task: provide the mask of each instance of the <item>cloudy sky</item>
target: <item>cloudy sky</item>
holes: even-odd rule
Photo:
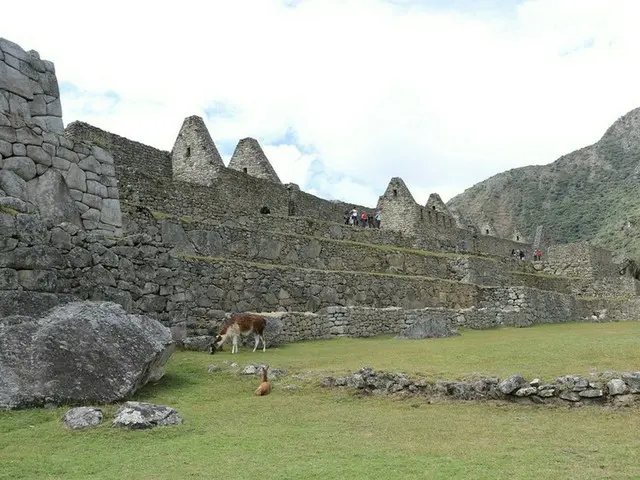
[[[374,205],[392,176],[402,176],[419,203],[425,203],[430,192],[437,192],[446,200],[485,178],[514,167],[552,162],[563,154],[595,142],[618,117],[640,105],[640,0],[227,0],[163,2],[113,0],[97,10],[88,1],[28,1],[3,4],[0,35],[54,62],[61,88],[65,125],[77,119],[144,143],[170,151],[185,115],[202,115],[226,163],[240,137],[257,137],[283,182],[294,182],[318,196]]]

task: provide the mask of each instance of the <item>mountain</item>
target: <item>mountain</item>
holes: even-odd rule
[[[515,231],[522,232],[531,242],[537,225],[543,225],[546,239],[553,243],[584,241],[613,250],[618,258],[626,255],[640,259],[640,107],[618,119],[605,133],[598,142],[563,156],[551,164],[518,168],[501,173],[475,185],[449,201],[447,205],[460,224],[474,224],[480,228],[491,226],[499,237],[511,238]]]

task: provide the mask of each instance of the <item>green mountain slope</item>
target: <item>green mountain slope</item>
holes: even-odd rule
[[[510,238],[516,228],[532,241],[536,225],[544,225],[546,239],[554,243],[585,241],[613,250],[619,258],[624,255],[640,258],[640,107],[617,120],[597,143],[565,155],[549,165],[521,167],[501,173],[475,185],[449,201],[447,205],[462,224],[470,223],[480,227],[487,222],[492,224],[499,236]]]

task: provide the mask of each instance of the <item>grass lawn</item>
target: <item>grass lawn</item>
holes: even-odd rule
[[[346,391],[321,389],[315,380],[327,374],[344,374],[363,366],[449,379],[480,373],[502,376],[517,372],[549,379],[562,373],[588,374],[590,368],[618,370],[640,370],[638,343],[640,323],[625,323],[547,325],[524,329],[463,330],[460,337],[432,340],[397,340],[387,336],[365,339],[345,339],[305,342],[253,353],[245,348],[232,357],[228,350],[212,356],[203,353],[179,352],[170,359],[167,374],[158,384],[144,388],[135,399],[174,406],[184,418],[184,425],[143,431],[115,430],[109,425],[116,406],[105,406],[106,421],[98,428],[74,433],[63,429],[60,420],[66,409],[0,412],[0,479],[173,479],[204,478],[345,479],[396,478],[439,479],[640,478],[640,410],[634,409],[609,410],[601,407],[564,408],[496,403],[428,402],[422,399],[359,398]],[[289,374],[273,381],[274,390],[268,397],[253,397],[257,377],[240,377],[227,367],[232,360],[243,366],[258,361],[289,370]],[[210,363],[225,367],[220,372],[206,373]],[[297,385],[295,392],[283,389],[285,385]]]

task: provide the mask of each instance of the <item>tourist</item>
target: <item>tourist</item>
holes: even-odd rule
[[[377,211],[375,216],[375,220],[376,228],[380,228],[381,216],[381,211]]]
[[[536,253],[536,255],[539,262],[541,259],[542,253],[540,249],[538,249]]]
[[[351,225],[356,226],[358,226],[359,221],[358,220],[358,212],[356,207],[352,207],[354,208],[351,211]]]
[[[367,226],[368,216],[366,212],[363,212],[361,215],[361,225],[362,227],[366,227]]]

